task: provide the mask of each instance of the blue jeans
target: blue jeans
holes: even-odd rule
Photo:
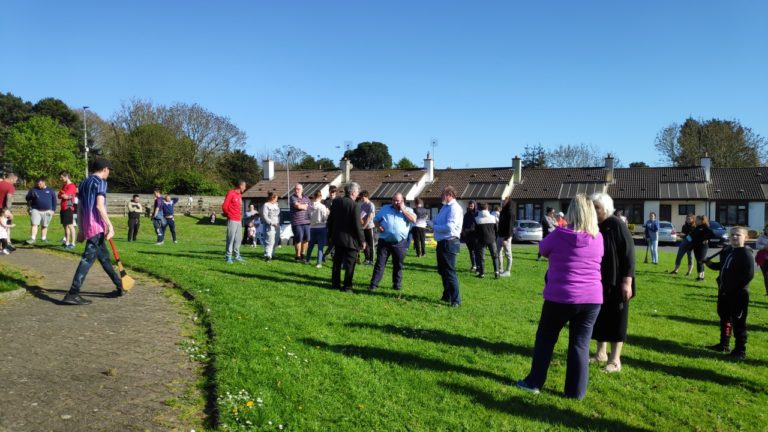
[[[651,263],[658,263],[658,232],[650,234],[647,239],[649,246],[651,257]]]
[[[98,259],[105,271],[117,288],[122,288],[122,282],[120,277],[112,265],[105,243],[105,236],[103,233],[92,237],[87,240],[80,262],[76,270],[69,293],[72,294],[79,294],[82,285],[86,276],[95,260]]]
[[[166,228],[170,228],[171,233],[173,241],[174,241],[175,243],[176,239],[175,220],[166,218],[165,220],[165,224],[163,225],[162,230],[161,240],[164,239]]]
[[[311,228],[309,238],[310,238],[309,243],[308,249],[306,257],[307,262],[309,262],[311,258],[313,250],[316,244],[318,248],[317,264],[322,264],[323,256],[323,250],[326,242],[327,236],[327,227],[318,227],[316,228]]]
[[[392,255],[393,259],[392,288],[397,290],[401,289],[402,271],[404,260],[407,253],[408,238],[396,243],[390,242],[380,239],[377,244],[377,257],[370,285],[371,288],[377,288],[383,276],[385,267],[390,254]]]
[[[155,230],[155,232],[157,236],[157,242],[159,243],[163,241],[164,239],[164,219],[153,218],[152,221],[153,226]]]
[[[438,271],[442,279],[443,291],[442,300],[451,302],[451,304],[461,304],[461,299],[460,294],[459,283],[456,272],[456,259],[460,249],[460,242],[457,238],[450,240],[444,240],[438,241],[436,252],[437,257]]]
[[[566,376],[564,392],[566,397],[583,399],[586,394],[588,379],[589,348],[593,327],[601,308],[601,304],[567,304],[545,301],[543,305],[535,342],[531,370],[525,381],[531,387],[542,388],[545,383],[554,348],[564,324],[569,323],[569,337],[566,368]]]

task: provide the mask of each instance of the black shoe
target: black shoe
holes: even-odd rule
[[[13,245],[9,243],[6,248],[8,251],[12,252],[16,251],[16,249]]]
[[[369,286],[368,289],[368,291],[372,291],[371,292],[377,289],[377,287],[373,286]]]
[[[62,301],[62,302],[66,304],[73,305],[88,305],[92,303],[92,301],[84,298],[77,294],[71,294],[67,293]]]
[[[126,291],[121,287],[117,287],[117,288],[109,294],[114,297],[121,297],[125,295],[126,293]]]
[[[354,294],[353,290],[350,288],[342,288],[341,291],[345,293],[347,293]]]
[[[501,276],[500,275],[499,272],[495,272],[494,274],[494,278],[497,279]]]
[[[484,278],[484,274],[480,273],[479,272],[476,276],[478,278],[482,278],[480,279]]]
[[[394,290],[399,291],[401,290],[401,287],[393,287]]]
[[[730,352],[729,357],[735,360],[745,360],[746,358],[746,354],[745,350],[740,350],[734,349],[734,350]]]
[[[445,302],[450,302],[450,298],[446,297],[441,297],[440,301]]]
[[[718,344],[707,346],[707,349],[717,352],[719,352],[724,353],[729,352],[729,346],[721,343],[718,343]]]

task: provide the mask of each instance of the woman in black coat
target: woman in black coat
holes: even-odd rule
[[[476,224],[477,208],[475,200],[470,200],[467,205],[467,209],[464,215],[461,234],[461,239],[468,247],[471,264],[471,271],[476,271],[477,269],[476,248],[477,244],[477,237],[475,232]]]
[[[691,246],[696,259],[698,275],[696,279],[698,281],[704,281],[704,263],[708,250],[708,242],[713,236],[712,230],[710,229],[707,216],[703,215],[698,215],[696,218],[696,226],[690,234],[691,240]]]
[[[602,370],[609,373],[621,372],[621,352],[626,339],[628,319],[629,300],[635,296],[635,261],[634,242],[627,226],[622,220],[613,215],[613,200],[608,194],[599,193],[591,196],[597,213],[598,224],[604,243],[604,253],[601,263],[601,270],[603,290],[603,303],[593,329],[592,338],[597,341],[597,351],[592,361],[607,362]],[[607,354],[607,342],[611,342],[611,354]]]

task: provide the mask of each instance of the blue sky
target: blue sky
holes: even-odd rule
[[[434,137],[439,141],[435,156],[437,168],[505,166],[528,145],[588,144],[616,155],[625,165],[636,160],[657,166],[660,159],[652,145],[660,128],[688,117],[734,119],[768,137],[768,3],[759,1],[528,1],[189,1],[75,2],[6,0],[0,12],[0,38],[4,50],[0,62],[0,92],[10,92],[32,102],[44,97],[58,97],[74,108],[86,105],[108,120],[122,103],[138,97],[158,104],[197,103],[216,113],[227,116],[248,135],[248,152],[255,155],[288,144],[314,155],[339,160],[345,142],[380,141],[387,144],[394,159],[405,156],[420,165]]]

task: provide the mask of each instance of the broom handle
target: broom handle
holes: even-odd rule
[[[109,243],[113,252],[114,257],[116,261],[120,261],[120,259],[117,250],[113,241],[114,240],[110,238],[109,241]]]

